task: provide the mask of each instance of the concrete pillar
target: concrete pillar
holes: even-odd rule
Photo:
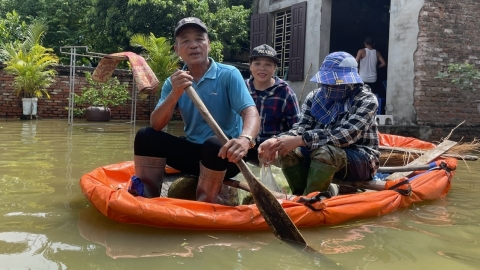
[[[387,87],[386,104],[386,114],[393,115],[396,123],[400,125],[411,124],[416,118],[416,113],[413,105],[414,99],[414,54],[417,49],[417,38],[419,31],[418,20],[420,11],[424,5],[424,0],[391,0],[390,13],[390,26],[388,75],[387,79],[388,83]]]

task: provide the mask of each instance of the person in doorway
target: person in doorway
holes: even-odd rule
[[[372,179],[379,165],[380,152],[378,150],[379,141],[375,119],[378,103],[376,97],[364,84],[358,73],[357,64],[354,57],[344,52],[333,52],[326,57],[318,72],[311,80],[320,84],[320,88],[311,92],[302,106],[302,113],[299,121],[291,129],[265,141],[259,147],[259,156],[266,161],[271,161],[278,155],[281,168],[294,195],[306,195],[315,191],[328,191],[333,177],[343,181],[364,181]]]
[[[134,151],[135,174],[144,185],[145,197],[156,197],[160,195],[164,172],[166,164],[187,174],[198,176],[198,182],[196,190],[196,200],[201,201],[215,203],[224,179],[233,177],[240,172],[235,163],[246,156],[249,149],[253,148],[259,128],[259,116],[253,100],[238,69],[234,67],[218,63],[208,56],[210,49],[210,44],[206,26],[199,18],[189,17],[179,21],[175,29],[174,35],[175,41],[174,49],[177,55],[181,57],[185,64],[182,70],[175,71],[165,82],[162,89],[160,100],[150,117],[150,127],[141,128],[135,136]],[[194,88],[217,123],[230,140],[223,146],[184,90],[190,86]],[[184,122],[185,137],[177,137],[162,131],[172,117],[175,108],[179,108]]]
[[[380,52],[375,49],[375,42],[371,37],[367,37],[364,42],[365,48],[360,49],[357,53],[356,60],[359,65],[359,73],[362,80],[366,84],[371,88],[372,92],[376,94],[381,96],[377,88],[377,69],[385,67],[387,64]]]
[[[245,80],[246,84],[259,112],[260,120],[260,132],[256,139],[257,147],[250,150],[247,156],[249,161],[253,163],[259,163],[258,158],[258,145],[275,135],[290,130],[298,120],[300,115],[300,111],[297,99],[295,93],[285,81],[274,75],[280,61],[277,57],[276,51],[270,46],[264,44],[254,48],[250,56],[250,66],[251,78]]]

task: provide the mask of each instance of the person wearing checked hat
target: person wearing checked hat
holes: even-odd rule
[[[175,72],[164,82],[158,103],[150,118],[150,127],[140,129],[136,135],[134,145],[135,174],[144,185],[145,197],[159,197],[166,164],[189,175],[198,176],[198,184],[196,184],[196,200],[206,202],[216,203],[224,179],[232,178],[240,172],[235,163],[244,158],[254,144],[259,128],[259,115],[239,70],[232,66],[218,63],[209,57],[210,45],[207,26],[198,18],[188,17],[179,21],[174,32],[175,43],[174,50],[185,64],[182,69]],[[217,123],[230,140],[223,145],[185,92],[185,87],[193,87]],[[177,137],[161,130],[166,127],[177,107],[182,115],[185,137]]]
[[[247,156],[249,161],[253,163],[258,163],[258,145],[269,138],[282,132],[289,131],[298,120],[300,115],[300,111],[296,95],[287,83],[274,74],[280,61],[277,57],[277,52],[270,46],[264,44],[254,48],[250,56],[250,66],[251,78],[244,80],[255,103],[260,116],[260,132],[256,139],[257,147],[250,149]]]
[[[305,195],[317,191],[338,191],[338,187],[331,183],[333,178],[344,181],[362,181],[371,180],[379,166],[379,142],[375,117],[378,105],[377,98],[364,84],[358,73],[357,62],[353,56],[345,52],[335,52],[328,55],[325,59],[319,70],[311,80],[320,84],[320,88],[315,90],[308,95],[302,107],[301,119],[295,124],[292,129],[262,143],[259,147],[259,156],[267,161],[273,160],[278,153],[280,166],[294,195]]]

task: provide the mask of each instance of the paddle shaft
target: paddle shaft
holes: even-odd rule
[[[402,166],[386,167],[379,167],[377,171],[378,172],[405,172],[423,170],[429,170],[430,168],[430,167],[427,163],[427,165],[406,166]]]
[[[307,245],[305,240],[295,225],[277,200],[269,190],[256,178],[243,160],[236,163],[247,182],[258,209],[277,238],[302,244]],[[199,111],[202,116],[211,128],[222,144],[228,143],[228,139],[214,119],[198,95],[193,88],[190,86],[185,89],[185,91]]]

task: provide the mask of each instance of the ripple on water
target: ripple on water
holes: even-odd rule
[[[446,206],[436,205],[424,205],[421,209],[421,211],[415,211],[415,222],[433,225],[440,226],[453,225],[454,221],[452,217],[454,213],[448,210]]]
[[[467,263],[473,266],[478,267],[480,264],[480,260],[478,256],[478,254],[474,254],[473,252],[464,251],[460,253],[461,252],[455,251],[438,251],[437,254],[443,257],[461,262]]]

